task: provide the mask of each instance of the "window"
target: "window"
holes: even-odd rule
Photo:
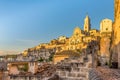
[[[106,28],[106,32],[108,29],[109,28]]]

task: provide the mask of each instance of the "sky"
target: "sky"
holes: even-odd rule
[[[60,36],[64,36],[62,35],[69,37],[71,36],[75,27],[78,26],[82,29],[83,29],[84,19],[86,16],[88,14],[91,20],[91,25],[92,29],[97,29],[99,30],[100,25],[100,21],[103,19],[108,18],[114,21],[114,0],[0,0],[0,54],[14,54],[19,53],[28,48],[30,48],[40,44],[41,43],[45,43],[50,42],[50,40],[58,38]]]

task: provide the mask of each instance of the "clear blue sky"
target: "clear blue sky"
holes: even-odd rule
[[[99,29],[100,21],[105,18],[108,18],[113,20],[114,16],[113,13],[114,15],[114,0],[0,0],[0,52],[1,54],[8,53],[22,52],[25,49],[32,47],[41,43],[45,43],[50,41],[52,39],[57,38],[62,35],[68,36],[68,37],[72,35],[73,29],[76,27],[74,26],[79,26],[82,30],[83,28],[84,19],[87,13],[88,13],[89,17],[90,15],[92,27],[93,28]]]

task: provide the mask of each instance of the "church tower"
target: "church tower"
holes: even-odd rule
[[[89,32],[90,28],[91,23],[90,25],[90,19],[88,15],[87,15],[85,19],[84,20],[84,30],[85,32]]]

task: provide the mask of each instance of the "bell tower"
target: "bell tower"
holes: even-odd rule
[[[84,30],[85,32],[89,32],[90,28],[91,23],[90,25],[90,19],[88,15],[87,15],[85,19],[84,20]]]

